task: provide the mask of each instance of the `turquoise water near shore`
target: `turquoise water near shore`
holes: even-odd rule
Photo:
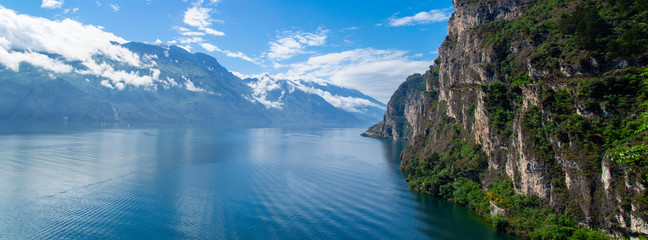
[[[220,127],[184,124],[135,124],[4,122],[0,127],[0,239],[300,239],[510,239],[506,235],[498,233],[467,209],[427,196],[410,191],[399,169],[399,155],[404,143],[361,137],[362,128],[309,129]]]

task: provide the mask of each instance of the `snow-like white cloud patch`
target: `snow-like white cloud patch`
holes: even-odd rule
[[[211,10],[212,9],[199,6],[194,6],[186,10],[184,15],[183,22],[188,25],[191,26],[199,28],[203,28],[208,26],[211,25],[212,20],[210,14]]]
[[[225,36],[225,33],[208,27],[204,27],[206,28],[200,28],[200,30],[202,30],[207,34],[215,36]]]
[[[178,45],[178,47],[182,48],[187,51],[190,52],[191,52],[192,46],[188,44],[184,45]]]
[[[214,51],[223,53],[224,54],[229,57],[242,59],[242,60],[250,62],[255,64],[259,64],[258,61],[248,56],[244,53],[240,52],[235,52],[227,50],[223,50],[212,44],[208,43],[198,43],[201,47],[209,52],[214,52]]]
[[[268,75],[256,76],[257,81],[253,81],[247,84],[253,89],[252,98],[247,98],[252,102],[258,102],[264,105],[268,109],[273,108],[278,109],[282,109],[283,104],[281,101],[285,93],[283,90],[280,97],[275,101],[267,99],[267,93],[274,90],[281,90],[281,86],[278,81]]]
[[[184,36],[203,36],[207,35],[203,32],[189,31],[185,32],[181,32],[180,34]]]
[[[191,37],[187,38],[182,38],[178,40],[181,44],[201,43],[204,42],[204,39],[200,37]]]
[[[448,8],[444,9],[435,9],[430,11],[424,12],[420,12],[412,16],[408,16],[400,18],[394,16],[390,17],[387,21],[388,26],[396,27],[403,26],[420,25],[432,23],[437,22],[441,22],[445,21],[449,19],[452,13],[452,8]]]
[[[0,64],[4,65],[7,68],[14,71],[19,71],[20,63],[25,62],[38,67],[57,73],[68,73],[73,70],[72,66],[68,65],[63,62],[59,60],[53,59],[48,56],[43,54],[30,51],[21,52],[19,51],[9,51],[10,47],[10,43],[4,37],[0,37]]]
[[[112,60],[126,63],[133,66],[139,66],[142,64],[137,54],[133,53],[117,44],[112,43],[126,43],[127,41],[110,33],[104,31],[100,28],[92,25],[85,25],[72,19],[66,19],[59,21],[54,21],[22,14],[17,14],[13,11],[5,8],[0,7],[0,36],[4,36],[11,44],[11,49],[22,50],[31,50],[39,52],[45,52],[53,54],[57,54],[69,61],[90,61],[94,55],[102,55],[106,56]]]
[[[118,12],[120,9],[120,5],[116,4],[110,4],[111,9],[112,8],[114,12]]]
[[[211,13],[213,9],[201,6],[202,1],[198,2],[194,3],[194,5],[186,10],[184,14],[183,22],[188,25],[197,28],[205,34],[216,36],[223,36],[226,34],[210,27],[214,21],[220,22],[211,18]],[[182,31],[187,33],[190,29],[183,28],[187,31]]]
[[[247,75],[235,72],[233,73],[241,78],[246,78],[257,79],[256,81],[252,81],[247,83],[253,90],[253,94],[248,100],[261,103],[267,108],[282,109],[283,104],[282,100],[286,92],[291,93],[297,90],[310,94],[318,95],[333,106],[349,112],[360,112],[367,107],[375,107],[381,108],[383,107],[367,99],[345,96],[336,95],[324,90],[313,87],[313,85],[301,80],[297,80],[279,79],[274,77],[269,74]],[[279,89],[281,93],[277,100],[268,99],[268,92],[274,91]]]
[[[210,52],[216,51],[219,48],[217,47],[216,46],[209,43],[201,43],[200,46],[204,48],[206,50]]]
[[[417,72],[423,72],[427,70],[432,61],[413,60],[408,56],[406,51],[388,50],[379,50],[368,48],[320,55],[311,57],[305,61],[288,65],[288,71],[277,75],[278,78],[293,79],[302,79],[320,82],[328,82],[337,85],[358,90],[384,103],[388,101],[395,89],[410,75]]]
[[[52,9],[59,8],[62,6],[63,2],[63,0],[43,0],[41,6],[41,8],[47,8]]]
[[[113,87],[110,88],[115,88],[122,91],[126,86],[130,85],[138,87],[148,87],[153,86],[154,82],[159,80],[160,71],[157,69],[150,69],[148,74],[143,75],[136,71],[131,71],[117,70],[107,63],[102,63],[98,64],[94,61],[82,63],[89,69],[83,70],[77,70],[77,73],[82,74],[99,76],[108,80],[107,83]],[[107,85],[102,82],[102,85],[106,86]]]
[[[264,53],[264,56],[273,60],[285,60],[300,54],[307,53],[306,47],[321,46],[325,44],[328,32],[328,30],[319,29],[317,32],[312,33],[297,31],[285,31],[279,36],[277,40],[269,43],[269,50]]]
[[[344,96],[334,95],[327,91],[322,90],[311,87],[307,87],[301,84],[296,86],[299,89],[307,93],[314,94],[318,95],[324,99],[329,103],[335,107],[340,108],[346,111],[351,112],[360,112],[364,108],[369,106],[381,108],[383,107],[367,99],[357,98],[348,96]]]
[[[66,8],[68,9],[64,9],[63,14],[75,13],[80,9],[78,8]]]
[[[258,65],[259,64],[258,61],[246,55],[246,54],[239,51],[235,52],[227,50],[215,49],[218,51],[224,54],[229,57],[242,59],[242,60],[250,62]]]
[[[185,79],[185,86],[188,91],[197,92],[206,92],[206,90],[202,88],[198,87],[196,87],[192,81],[184,76],[183,77],[184,81]]]
[[[179,46],[189,51],[196,45],[200,46],[211,52],[219,50],[214,45],[207,43],[205,38],[213,36],[225,36],[225,33],[212,28],[213,22],[223,23],[223,20],[213,19],[212,16],[213,8],[205,6],[215,5],[220,1],[216,0],[210,0],[206,4],[204,0],[198,0],[191,3],[191,7],[187,8],[183,16],[183,23],[187,25],[187,27],[175,26],[172,29],[176,30],[181,36],[172,42],[168,42],[170,45],[179,42],[184,45]]]
[[[159,78],[159,71],[151,70],[141,75],[138,71],[131,71],[115,70],[113,66],[104,61],[97,59],[105,59],[113,64],[119,64],[139,68],[155,65],[151,58],[144,63],[139,55],[119,45],[127,41],[110,33],[103,31],[101,27],[86,25],[71,19],[56,21],[20,14],[0,6],[0,56],[0,64],[11,70],[18,71],[20,63],[24,62],[57,73],[68,73],[73,71],[80,74],[93,75],[104,79],[102,85],[121,90],[128,85],[137,86],[150,86]],[[83,67],[75,69],[65,62],[79,62]]]

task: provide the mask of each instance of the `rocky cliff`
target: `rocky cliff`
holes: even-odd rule
[[[363,136],[396,140],[407,141],[413,136],[418,133],[418,121],[421,115],[422,109],[422,101],[427,82],[431,78],[438,79],[438,67],[431,67],[430,70],[423,74],[414,74],[408,77],[405,82],[401,84],[391,97],[382,121],[370,128],[367,132],[363,133]]]
[[[613,161],[613,153],[625,148],[646,147],[646,129],[640,127],[648,118],[640,115],[645,112],[648,93],[647,69],[648,33],[645,26],[648,11],[646,1],[630,1],[492,0],[486,1],[454,0],[455,12],[448,23],[449,34],[441,47],[433,69],[438,68],[438,77],[426,72],[426,91],[419,91],[412,82],[417,75],[412,76],[395,92],[383,121],[370,129],[366,135],[409,140],[409,146],[403,151],[401,167],[408,175],[408,182],[413,189],[465,205],[484,215],[492,215],[493,225],[499,229],[521,237],[539,239],[592,238],[605,236],[589,230],[599,230],[610,236],[648,237],[647,151],[635,151],[637,157],[630,161]]]

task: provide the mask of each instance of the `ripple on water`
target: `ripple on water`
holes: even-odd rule
[[[359,137],[360,129],[340,129],[308,130],[199,128],[187,127],[111,129],[72,125],[66,130],[52,130],[42,134],[32,131],[24,135],[17,131],[3,135],[0,127],[0,192],[0,206],[0,238],[19,239],[225,239],[349,239],[400,239],[425,238],[450,239],[460,236],[470,239],[503,239],[463,209],[455,210],[453,205],[430,198],[423,198],[409,191],[397,165],[399,146],[378,140]],[[460,233],[451,224],[477,230]]]

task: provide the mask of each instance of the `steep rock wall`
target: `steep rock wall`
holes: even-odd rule
[[[407,141],[414,135],[418,133],[418,121],[420,117],[423,95],[427,81],[433,75],[437,75],[438,68],[432,68],[424,74],[414,74],[408,77],[406,81],[399,86],[390,99],[383,120],[370,128],[367,132],[363,133],[363,136],[396,140]]]
[[[369,130],[377,135],[398,140],[409,139],[409,146],[403,151],[401,167],[409,174],[410,185],[413,189],[465,204],[479,211],[478,207],[457,200],[457,191],[449,194],[447,189],[457,188],[462,179],[479,183],[488,194],[490,212],[504,212],[500,207],[506,208],[507,203],[499,203],[490,188],[503,181],[511,181],[515,193],[540,199],[539,207],[550,207],[556,213],[569,215],[581,225],[593,229],[602,228],[610,235],[618,237],[648,235],[648,220],[646,196],[646,182],[642,180],[642,169],[618,164],[604,154],[611,144],[603,128],[615,128],[607,123],[621,124],[629,122],[637,116],[636,110],[645,97],[632,91],[646,91],[628,77],[638,69],[614,70],[634,66],[645,66],[645,53],[629,58],[603,61],[582,50],[567,57],[565,53],[545,53],[547,48],[555,48],[553,41],[566,41],[561,39],[552,39],[545,31],[528,38],[497,33],[494,29],[511,27],[521,18],[539,11],[548,11],[552,14],[579,9],[581,2],[555,1],[510,0],[486,1],[454,0],[455,12],[448,23],[449,35],[441,47],[434,67],[438,67],[438,78],[428,76],[425,91],[401,89],[410,86],[404,83],[397,92],[409,96],[400,109],[416,109],[408,112],[388,111],[383,121]],[[405,116],[412,130],[401,131],[395,125],[396,119]],[[479,154],[470,153],[471,149],[479,149],[486,157],[487,166],[481,164]],[[607,100],[612,98],[629,99],[627,105],[620,105]],[[528,233],[510,231],[514,234],[529,238]],[[542,10],[535,5],[549,6]],[[449,151],[462,151],[454,155]],[[600,102],[594,102],[600,94]]]

